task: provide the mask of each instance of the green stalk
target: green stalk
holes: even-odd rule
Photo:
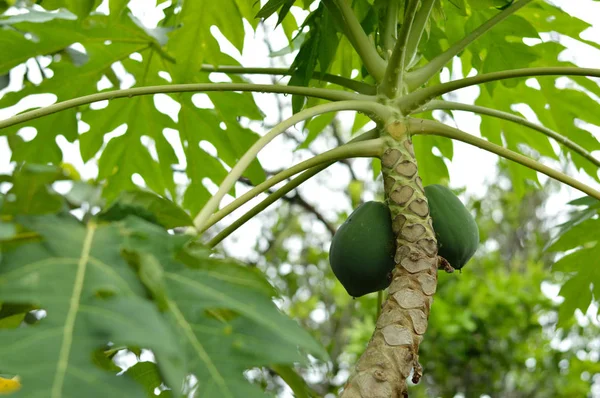
[[[514,78],[546,76],[575,76],[600,77],[600,69],[569,67],[536,67],[493,72],[457,80],[420,89],[405,96],[396,99],[395,104],[405,116],[421,106],[438,96],[463,88],[490,82]]]
[[[575,179],[542,164],[534,160],[505,148],[492,143],[436,121],[420,119],[409,119],[410,134],[432,135],[436,135],[458,140],[475,146],[488,151],[515,162],[553,178],[585,193],[588,195],[600,200],[600,192]]]
[[[232,232],[256,215],[260,213],[276,201],[312,177],[333,164],[336,161],[330,161],[310,168],[305,171],[274,192],[235,222],[236,227],[231,230]],[[238,208],[253,198],[249,195],[246,197],[242,196],[235,200],[229,205],[212,215],[207,222],[207,229]],[[374,129],[358,136],[348,142],[351,143],[374,139],[378,137],[378,130]]]
[[[207,227],[198,232],[201,232],[221,219],[236,209],[240,206],[274,185],[306,169],[342,159],[354,157],[380,157],[383,151],[384,145],[384,140],[379,138],[361,142],[349,143],[323,153],[296,165],[286,170],[279,173],[241,196],[238,201],[232,203],[217,214],[206,223]],[[210,248],[216,245],[251,218],[263,209],[257,206],[223,230],[207,243]],[[275,200],[286,194],[278,191],[271,195]]]
[[[407,82],[410,90],[414,90],[427,82],[431,78],[437,74],[442,68],[469,45],[491,29],[496,25],[532,1],[533,0],[521,0],[514,2],[508,7],[487,21],[471,32],[461,40],[442,53],[437,56],[428,63],[419,69],[409,73],[407,76]]]
[[[381,58],[376,49],[367,36],[364,31],[352,9],[348,4],[346,0],[323,0],[323,2],[332,14],[338,12],[343,24],[345,33],[351,44],[357,52],[369,74],[373,76],[378,83],[382,80],[386,66],[385,61]]]
[[[380,86],[380,91],[389,98],[395,98],[398,93],[398,89],[403,90],[403,85],[404,69],[406,53],[406,47],[408,39],[418,6],[420,0],[408,0],[408,5],[405,14],[405,19],[403,22],[398,39],[396,42],[394,49],[389,59],[384,78]]]
[[[370,101],[342,101],[340,102],[330,103],[319,105],[304,110],[283,121],[273,128],[270,132],[263,136],[253,144],[241,158],[222,182],[217,192],[209,200],[194,220],[194,225],[199,232],[205,230],[204,225],[212,213],[218,209],[221,200],[230,190],[242,175],[246,169],[256,157],[262,148],[277,136],[295,124],[324,113],[346,110],[352,110],[364,112],[368,114],[374,114],[375,118],[380,117],[386,120],[389,113],[388,108],[380,104]]]
[[[279,75],[290,76],[293,71],[288,68],[258,67],[247,67],[227,65],[214,66],[205,64],[201,68],[200,70],[206,72],[220,72],[228,74],[256,74]],[[376,87],[369,84],[340,76],[327,73],[315,72],[311,78],[315,80],[324,81],[344,87],[365,95],[376,95]]]
[[[416,55],[421,38],[426,26],[426,24],[430,17],[431,12],[437,0],[424,0],[416,14],[406,46],[406,57],[405,68],[412,63]],[[407,73],[407,82],[411,73]]]
[[[530,128],[542,133],[551,138],[587,159],[595,165],[600,167],[600,160],[596,158],[584,148],[575,143],[564,136],[548,128],[529,121],[524,118],[505,112],[485,107],[474,105],[464,104],[456,102],[447,101],[433,100],[418,110],[412,113],[417,113],[435,109],[458,110],[471,112],[490,116],[510,121]]]
[[[108,91],[75,98],[23,113],[4,120],[0,120],[0,129],[8,127],[55,113],[68,109],[100,101],[126,97],[130,98],[136,96],[163,93],[194,92],[216,92],[237,91],[291,94],[318,98],[335,101],[352,100],[372,101],[374,97],[337,90],[294,86],[273,85],[238,83],[204,83],[202,84],[179,84],[137,87],[121,90]]]
[[[382,42],[385,58],[389,58],[388,51],[392,51],[394,47],[394,44],[397,40],[397,23],[399,8],[399,0],[389,0],[388,7],[386,11],[386,19],[383,32],[382,33]]]

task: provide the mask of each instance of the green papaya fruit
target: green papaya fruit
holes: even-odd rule
[[[476,251],[479,244],[479,233],[477,224],[471,214],[456,195],[449,189],[441,185],[433,184],[425,187],[425,193],[428,200],[433,226],[438,244],[438,255],[447,260],[453,268],[460,269],[466,264]]]
[[[329,253],[330,265],[335,275],[350,295],[354,297],[358,297],[387,288],[391,281],[391,272],[394,267],[395,236],[393,232],[390,212],[386,204],[380,202],[372,201],[363,204],[356,208],[336,232],[332,241]]]
[[[358,206],[354,211],[335,233],[330,247],[329,256],[331,268],[346,290],[352,297],[357,297],[387,288],[391,281],[391,273],[394,267],[395,237],[393,232],[390,211],[385,203],[371,201]],[[449,188],[435,184],[425,187],[425,194],[428,200],[432,222],[438,244],[438,255],[446,259],[454,269],[461,269],[474,254],[479,244],[479,232],[475,220],[457,196]]]

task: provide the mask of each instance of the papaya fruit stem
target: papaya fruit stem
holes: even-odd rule
[[[417,134],[426,135],[436,135],[454,139],[467,143],[490,152],[507,159],[511,160],[524,166],[537,171],[566,184],[587,194],[588,195],[600,200],[600,192],[593,188],[567,175],[542,164],[532,159],[495,144],[452,127],[446,125],[437,121],[421,119],[409,119],[409,127],[411,135]]]
[[[440,256],[437,257],[438,261],[438,269],[443,270],[447,273],[453,273],[455,270],[452,266],[444,257]]]

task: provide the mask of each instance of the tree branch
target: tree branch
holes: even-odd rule
[[[471,112],[486,115],[513,122],[535,130],[551,138],[587,159],[595,165],[600,167],[600,160],[596,158],[584,148],[580,146],[566,137],[548,128],[529,121],[526,119],[512,114],[485,107],[474,105],[464,104],[456,102],[447,101],[433,100],[412,114],[435,109],[458,110]]]

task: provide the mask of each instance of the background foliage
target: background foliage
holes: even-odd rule
[[[254,222],[261,232],[255,240],[242,231],[216,254],[191,243],[182,232],[232,166],[265,129],[291,112],[320,102],[295,96],[266,107],[248,92],[143,96],[91,104],[2,130],[15,171],[2,176],[0,238],[0,373],[22,376],[24,396],[81,396],[81,391],[128,396],[171,395],[167,387],[199,392],[207,396],[261,396],[270,393],[323,396],[338,390],[373,331],[377,297],[352,300],[334,278],[326,261],[330,235],[359,202],[381,196],[377,162],[372,173],[361,161],[341,163]],[[543,212],[548,199],[560,189],[522,166],[501,160],[483,198],[464,196],[477,217],[485,244],[462,274],[442,275],[421,357],[426,377],[412,391],[419,396],[581,396],[593,393],[600,346],[595,302],[600,282],[592,259],[598,259],[599,203],[585,197],[564,207],[559,216]],[[372,83],[350,45],[321,3],[310,1],[271,0],[260,4],[250,0],[144,2],[144,7],[158,7],[165,15],[153,26],[136,18],[128,1],[0,1],[0,44],[0,87],[4,88],[0,106],[11,112],[106,90],[159,84],[222,81],[243,82],[254,78],[203,72],[204,65],[240,65],[233,53],[242,51],[250,35],[279,34],[268,42],[276,66],[291,64],[289,84],[338,87],[309,77],[322,71]],[[590,25],[545,2],[536,0],[480,39],[444,70],[438,79],[520,67],[573,65],[562,56],[569,42],[595,52],[600,44],[581,35]],[[485,85],[473,98],[474,103],[524,115],[558,131],[590,151],[599,150],[598,81],[575,77],[523,79]],[[597,168],[537,133],[483,116],[480,127],[482,137],[593,182],[600,182]],[[416,65],[422,65],[509,3],[502,1],[440,1]],[[292,131],[278,145],[302,158],[332,146],[369,127],[365,116],[335,118],[323,115]],[[415,140],[421,175],[426,184],[453,181],[448,171],[456,150],[449,139],[418,136]],[[355,0],[352,4],[366,32],[376,35],[383,1]],[[249,168],[237,192],[277,171],[262,157]],[[75,143],[81,162],[98,166],[90,180],[66,162],[68,143]],[[436,111],[427,116],[458,123],[458,115]],[[446,97],[459,100],[469,95],[459,92]]]

